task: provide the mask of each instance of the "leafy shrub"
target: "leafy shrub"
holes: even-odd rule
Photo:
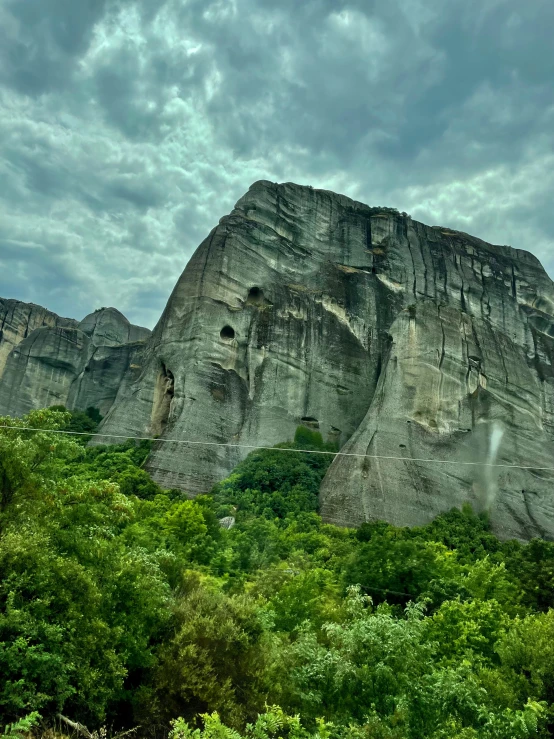
[[[264,629],[256,603],[245,596],[226,596],[216,588],[194,579],[175,605],[172,635],[160,649],[151,689],[145,692],[139,715],[150,716],[154,715],[164,724],[178,714],[192,722],[199,713],[216,711],[235,728],[242,726],[262,708],[267,694],[266,673],[270,650],[264,636]]]

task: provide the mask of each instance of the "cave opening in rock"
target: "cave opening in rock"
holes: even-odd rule
[[[301,423],[305,426],[312,429],[319,429],[319,422],[317,418],[310,416],[306,416],[301,418]]]
[[[220,332],[220,338],[224,341],[231,342],[235,337],[235,332],[233,328],[229,325],[225,325]]]
[[[170,417],[171,407],[175,392],[175,382],[173,374],[162,361],[155,389],[151,420],[152,422],[152,434],[155,436],[160,436],[166,428]]]
[[[247,304],[259,305],[264,303],[264,297],[263,290],[256,286],[250,288],[247,299]]]
[[[272,306],[272,303],[266,297],[261,287],[257,286],[252,286],[249,290],[247,298],[245,304],[248,306],[253,306],[261,310]]]

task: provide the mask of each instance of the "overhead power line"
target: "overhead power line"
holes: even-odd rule
[[[145,441],[215,447],[247,449],[251,451],[258,450],[270,450],[280,452],[314,454],[381,460],[414,462],[436,464],[451,464],[455,465],[529,470],[554,472],[554,467],[541,467],[529,465],[520,465],[501,463],[478,462],[429,458],[408,457],[404,456],[367,454],[351,452],[282,448],[281,447],[204,441],[133,436],[99,433],[93,433],[45,429],[21,426],[0,425],[1,429],[62,434],[80,436],[107,438],[141,441]]]

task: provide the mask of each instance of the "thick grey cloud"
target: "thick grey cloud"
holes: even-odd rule
[[[553,187],[554,61],[550,38],[554,12],[551,0],[452,0],[449,4],[435,0],[173,0],[0,0],[0,295],[35,301],[66,315],[79,317],[101,305],[116,305],[134,321],[152,326],[192,251],[255,179],[293,181],[339,191],[371,204],[395,206],[426,222],[459,228],[496,243],[506,243],[535,252],[554,275],[552,196]]]

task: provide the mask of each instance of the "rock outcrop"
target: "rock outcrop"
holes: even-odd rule
[[[12,300],[0,301],[3,325],[0,343],[0,414],[20,416],[32,409],[62,404],[70,408],[97,407],[103,415],[109,411],[118,390],[126,376],[133,373],[134,364],[144,347],[145,340],[151,334],[148,329],[131,325],[120,312],[112,308],[98,310],[80,322],[59,317],[40,307]]]
[[[299,423],[318,425],[325,437],[343,443],[356,431],[369,406],[377,379],[384,338],[373,326],[375,313],[384,314],[390,309],[381,298],[388,290],[370,290],[364,281],[371,272],[370,244],[365,219],[373,210],[367,207],[358,215],[355,204],[347,198],[297,186],[259,182],[251,188],[229,216],[224,217],[190,259],[145,350],[143,368],[135,381],[122,388],[102,427],[108,434],[156,434],[183,442],[188,440],[227,445],[219,447],[168,443],[159,444],[150,458],[149,468],[156,480],[167,487],[180,487],[192,494],[207,490],[229,472],[248,450],[236,445],[271,445],[292,437]]]
[[[0,412],[22,413],[32,407],[62,402],[74,407],[98,406],[105,417],[101,427],[105,435],[160,436],[147,464],[154,478],[165,487],[179,487],[191,495],[207,491],[255,446],[269,446],[292,437],[298,424],[316,429],[341,447],[320,488],[323,519],[348,527],[381,518],[398,525],[418,525],[465,501],[489,511],[494,530],[503,538],[554,537],[554,286],[536,258],[525,251],[492,245],[461,232],[423,225],[392,209],[370,207],[345,197],[306,186],[256,182],[198,248],[181,276],[151,337],[112,309],[91,315],[79,324],[32,307],[8,306],[8,312],[30,318],[3,320],[4,368],[0,381]]]
[[[13,348],[29,335],[34,330],[41,327],[49,327],[72,328],[78,325],[77,321],[61,317],[40,306],[11,299],[0,299],[0,376],[1,378],[8,356]]]
[[[554,466],[554,287],[536,258],[527,252],[489,244],[463,233],[424,225],[391,209],[372,208],[339,195],[305,186],[256,182],[198,248],[181,277],[133,375],[127,375],[102,426],[106,433],[158,435],[175,441],[157,444],[148,467],[159,483],[194,493],[206,491],[246,454],[248,445],[270,445],[291,437],[299,424],[306,424],[342,446],[321,487],[321,511],[326,520],[349,526],[380,517],[400,525],[422,524],[441,512],[466,501],[490,510],[494,528],[501,536],[525,538],[554,535],[553,473],[542,468]],[[490,467],[490,463],[525,466],[521,469]],[[212,442],[212,447],[185,442]]]

